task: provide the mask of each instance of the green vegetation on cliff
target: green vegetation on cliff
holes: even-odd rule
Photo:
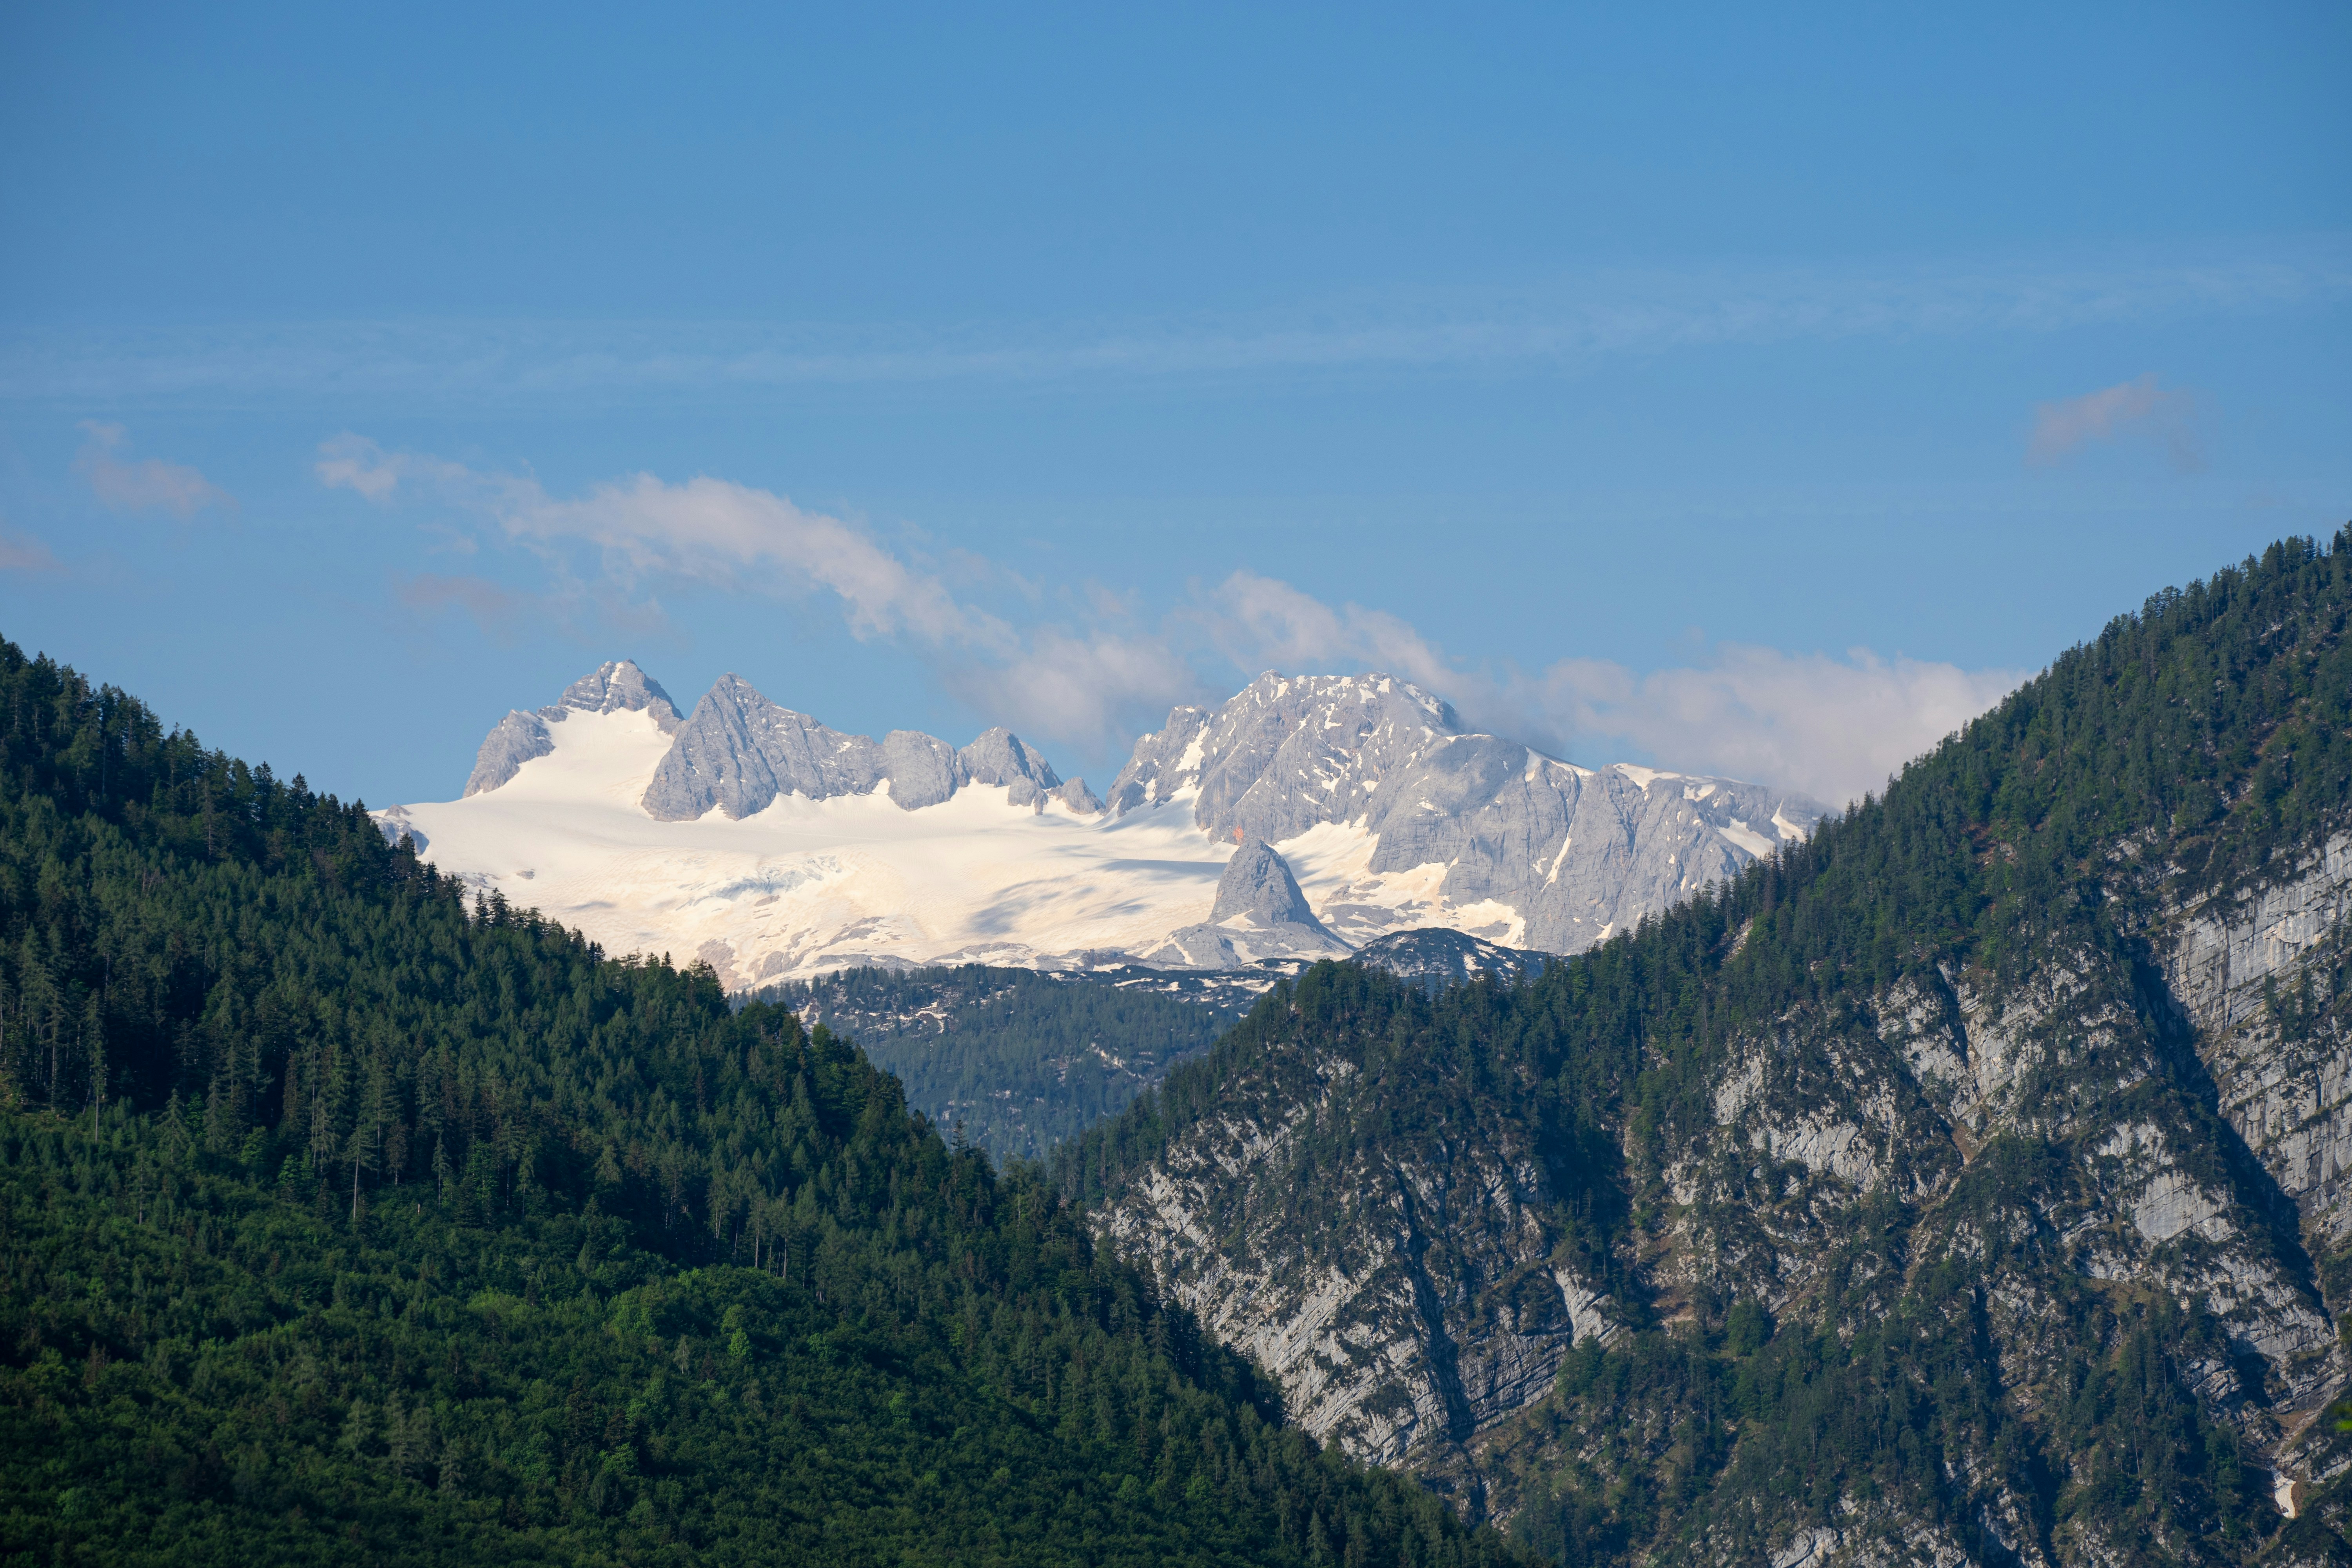
[[[1373,1159],[1433,1166],[1486,1125],[1523,1134],[1545,1167],[1553,1258],[1612,1296],[1621,1332],[1572,1352],[1549,1395],[1481,1438],[1471,1458],[1423,1451],[1433,1474],[1466,1464],[1520,1538],[1567,1563],[1635,1562],[1654,1552],[1742,1561],[1804,1531],[1880,1532],[1889,1552],[1926,1552],[1931,1536],[1979,1561],[2096,1558],[2118,1542],[2152,1561],[2245,1561],[2280,1534],[2260,1409],[2286,1396],[2287,1351],[2257,1353],[2245,1328],[2191,1282],[2257,1262],[2281,1299],[2340,1310],[2340,1251],[2306,1258],[2294,1208],[2216,1111],[2213,1086],[2143,942],[2150,925],[2189,900],[2290,876],[2352,821],[2352,533],[2326,547],[2294,540],[2123,617],[1867,798],[1733,881],[1515,987],[1480,983],[1431,1000],[1377,976],[1324,965],[1275,994],[1208,1056],[1055,1154],[1054,1180],[1075,1203],[1139,1204],[1130,1184],[1247,1093],[1263,1100],[1259,1126],[1286,1125],[1278,1203],[1302,1257]],[[1959,987],[1990,1010],[2038,1020],[1977,1132],[1900,1059],[1890,999],[1911,994],[1958,1030]],[[1733,1061],[1813,1087],[1785,1103],[1784,1124],[1861,1115],[1872,1139],[1868,1181],[1780,1155],[1773,1129],[1751,1151],[1722,1142]],[[2218,1204],[2212,1235],[2144,1239],[2111,1199],[2137,1127]],[[1450,1336],[1529,1321],[1547,1275],[1433,1279]],[[2314,1512],[2291,1528],[2303,1551],[2347,1554]],[[2352,1004],[2317,995],[2276,1003],[2342,1018]],[[2112,1234],[2113,1277],[2094,1277],[2089,1242]],[[2035,1340],[2028,1355],[2003,1318],[2021,1300]],[[2108,1230],[2063,1230],[2059,1214],[2085,1214]],[[1864,1117],[1850,1099],[1864,1079],[1880,1102]]]

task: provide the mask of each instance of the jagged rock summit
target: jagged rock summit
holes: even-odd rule
[[[1144,737],[1108,793],[1115,815],[1180,809],[1213,839],[1250,837],[1281,847],[1335,934],[1358,944],[1392,930],[1446,925],[1498,943],[1557,953],[1578,952],[1805,836],[1822,808],[1806,798],[1759,785],[1625,765],[1586,770],[1494,735],[1465,731],[1450,705],[1409,683],[1386,676],[1293,678],[1267,671],[1218,710],[1177,707],[1159,732]]]
[[[1261,925],[1293,923],[1322,929],[1284,858],[1263,841],[1253,839],[1240,845],[1222,876],[1210,916],[1213,922],[1242,918]]]
[[[1147,962],[1200,969],[1231,969],[1271,960],[1345,956],[1350,949],[1317,918],[1284,858],[1260,839],[1244,839],[1225,865],[1207,921],[1172,932],[1164,945],[1149,956]]]
[[[464,793],[468,797],[497,788],[512,779],[524,763],[551,754],[554,747],[549,725],[562,722],[573,713],[646,712],[664,734],[677,731],[680,718],[669,695],[632,660],[608,662],[567,688],[556,703],[533,711],[511,710],[485,738]]]
[[[1095,968],[1147,961],[1220,969],[1339,954],[1393,931],[1436,927],[1509,948],[1578,952],[1805,833],[1819,807],[1753,784],[1627,768],[1581,769],[1505,739],[1467,731],[1446,702],[1394,677],[1260,677],[1218,708],[1181,707],[1137,745],[1105,803],[1009,729],[991,728],[962,748],[914,730],[853,734],[773,701],[736,673],[720,678],[683,719],[659,685],[625,659],[601,667],[545,709],[509,713],[485,741],[460,801],[394,806],[379,814],[388,834],[409,833],[446,869],[585,931],[610,950],[693,953],[737,987],[860,964],[965,963]]]
[[[1041,755],[1004,728],[991,729],[961,752],[934,737],[913,731],[892,731],[880,742],[832,730],[808,715],[778,706],[730,672],[698,702],[653,776],[642,799],[646,813],[659,821],[696,820],[714,808],[736,821],[761,811],[780,795],[798,795],[813,801],[871,793],[883,786],[898,808],[911,812],[946,801],[961,786],[976,782],[1010,787],[1012,804],[1041,806],[1046,798],[1058,798],[1074,811],[1100,810],[1080,779],[1065,785]]]

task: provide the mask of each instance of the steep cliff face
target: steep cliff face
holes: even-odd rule
[[[2352,1444],[2330,1412],[2352,1381],[2337,1319],[2352,1303],[2352,540],[2327,552],[2291,549],[2124,620],[1819,837],[1643,930],[1508,987],[1486,981],[1427,1000],[1354,970],[1315,970],[1271,997],[1223,1047],[1062,1161],[1065,1185],[1217,1331],[1268,1364],[1303,1420],[1367,1458],[1398,1463],[1569,1561],[1837,1563],[2345,1561]]]
[[[1153,1268],[1224,1342],[1244,1349],[1281,1380],[1291,1412],[1311,1431],[1381,1463],[1457,1453],[1475,1434],[1547,1392],[1575,1334],[1610,1332],[1605,1300],[1562,1258],[1555,1193],[1528,1130],[1462,1097],[1433,1114],[1433,1137],[1383,1146],[1355,1118],[1368,1100],[1362,1052],[1343,1047],[1304,1060],[1260,1061],[1229,1078],[1219,1111],[1150,1168],[1104,1216],[1103,1231]]]
[[[2352,960],[2352,936],[2345,922],[2352,909],[2352,834],[2333,834],[2290,876],[2274,884],[2196,900],[2168,923],[2158,950],[2168,988],[2197,1028],[2199,1056],[2214,1079],[2219,1110],[2298,1213],[2302,1228],[2315,1255],[2334,1265],[2352,1237],[2352,1031],[2347,1031],[2346,981]]]

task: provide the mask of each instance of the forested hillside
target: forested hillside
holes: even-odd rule
[[[42,1561],[257,1563],[280,1562],[1497,1563],[1513,1552],[1402,1479],[1362,1468],[1286,1425],[1271,1390],[1090,1238],[1048,1185],[950,1146],[861,1054],[770,1005],[731,1009],[709,972],[613,960],[532,915],[478,902],[383,838],[362,811],[204,748],[121,693],[0,643],[0,1552]]]
[[[1055,973],[976,965],[896,971],[857,968],[762,993],[811,1024],[824,1023],[901,1080],[909,1104],[1003,1161],[1043,1159],[1060,1140],[1123,1108],[1176,1063],[1204,1051],[1271,982],[1273,976],[1183,974],[1125,968],[1103,973]]]
[[[2352,533],[2326,548],[2294,541],[2125,616],[1816,835],[1661,918],[1515,986],[1482,982],[1431,999],[1378,975],[1327,965],[1275,994],[1211,1055],[1056,1155],[1057,1183],[1216,1332],[1261,1355],[1309,1428],[1406,1466],[1564,1562],[1987,1563],[2344,1561],[2348,1453],[2332,1408],[2352,1373],[2336,1328],[2352,1296]]]

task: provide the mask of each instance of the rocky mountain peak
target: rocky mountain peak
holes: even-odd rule
[[[1118,815],[1194,791],[1196,823],[1214,837],[1229,837],[1234,828],[1272,842],[1284,842],[1320,822],[1346,822],[1359,816],[1380,778],[1460,725],[1449,705],[1410,683],[1387,675],[1291,677],[1269,670],[1215,710],[1176,707],[1160,731],[1143,739],[1108,791],[1108,808]]]
[[[658,820],[692,820],[717,807],[731,820],[753,815],[783,795],[799,794],[814,799],[869,791],[882,775],[880,747],[868,737],[843,735],[810,716],[775,704],[737,674],[724,674],[693,708],[649,783],[641,804]]]
[[[1323,920],[1340,939],[1359,943],[1405,926],[1454,923],[1486,941],[1555,952],[1574,952],[1801,837],[1822,811],[1815,803],[1762,786],[1624,765],[1591,772],[1502,737],[1466,731],[1448,703],[1395,676],[1289,677],[1268,671],[1215,710],[1179,706],[1158,732],[1144,737],[1110,789],[1108,807],[1115,816],[1187,800],[1194,824],[1213,839],[1253,838],[1288,847],[1317,828],[1344,827],[1374,839],[1363,873],[1337,890],[1316,882]],[[1438,898],[1404,910],[1383,880],[1445,867]]]
[[[469,797],[499,787],[512,778],[524,763],[551,753],[554,744],[548,727],[574,712],[648,711],[663,734],[676,731],[680,716],[667,693],[631,659],[608,662],[568,686],[555,703],[532,711],[510,710],[492,730],[478,751],[477,763],[463,794]]]
[[[540,710],[543,718],[559,722],[568,712],[648,711],[663,733],[674,733],[682,719],[668,693],[632,660],[611,661],[568,687],[553,708]]]
[[[1061,781],[1043,755],[1007,729],[999,725],[985,731],[958,753],[960,763],[971,783],[993,786],[1010,786],[1009,803],[1018,805],[1039,801],[1061,785]]]
[[[1236,849],[1220,879],[1210,921],[1222,923],[1239,915],[1263,926],[1285,922],[1321,927],[1284,858],[1261,840],[1248,839]]]
[[[1170,966],[1211,969],[1231,969],[1268,961],[1345,956],[1349,948],[1315,915],[1285,858],[1261,840],[1244,838],[1227,862],[1219,881],[1209,921],[1175,931],[1146,962]]]

